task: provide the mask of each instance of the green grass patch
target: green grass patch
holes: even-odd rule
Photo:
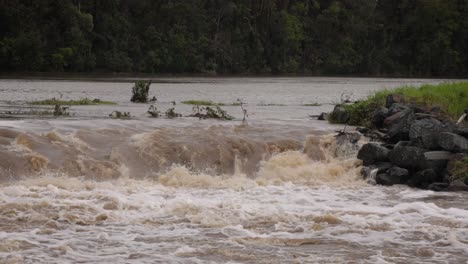
[[[50,99],[42,100],[38,101],[34,101],[30,102],[30,104],[35,105],[116,105],[117,103],[110,101],[103,101],[99,99],[96,99],[92,100],[88,98],[86,98],[78,100],[62,100],[54,98]]]
[[[459,180],[463,181],[467,179],[468,179],[468,157],[465,157],[461,159],[456,161],[455,161],[451,172],[452,176],[452,181],[455,180]]]
[[[223,106],[226,104],[222,103],[216,103],[212,101],[198,100],[186,100],[188,101],[183,101],[180,103],[185,104],[191,105],[208,106]]]
[[[445,83],[437,85],[424,85],[420,87],[406,86],[390,90],[379,91],[371,95],[367,99],[354,104],[344,106],[350,113],[350,119],[348,124],[353,125],[368,126],[370,121],[371,115],[378,107],[385,106],[387,96],[391,94],[402,94],[406,103],[411,103],[423,108],[427,108],[435,106],[439,106],[443,115],[450,119],[454,120],[458,119],[468,105],[468,82],[458,82],[456,83]],[[333,117],[331,116],[330,122],[333,122]]]

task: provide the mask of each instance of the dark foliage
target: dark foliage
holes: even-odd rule
[[[142,103],[146,103],[148,102],[148,98],[149,90],[151,83],[151,81],[145,82],[147,81],[137,81],[132,88],[132,96],[130,100],[132,102]]]
[[[236,0],[163,0],[159,1],[139,0],[43,0],[39,1],[13,0],[0,0],[0,70],[4,72],[19,71],[48,71],[87,72],[92,71],[166,73],[272,73],[401,75],[414,76],[468,76],[468,0],[458,0],[264,0],[258,1]]]

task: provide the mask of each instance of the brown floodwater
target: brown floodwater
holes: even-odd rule
[[[158,98],[156,105],[163,112],[176,102],[175,110],[185,116],[192,113],[192,106],[183,104],[187,100],[207,100],[224,104],[223,109],[236,118],[231,121],[203,120],[187,117],[172,119],[148,117],[145,113],[150,105],[129,103],[131,84],[123,82],[50,81],[0,80],[0,225],[0,263],[468,263],[468,193],[438,193],[401,186],[383,187],[366,183],[360,176],[361,163],[355,158],[359,145],[336,143],[333,131],[344,128],[308,117],[330,109],[344,96],[357,101],[373,91],[401,86],[444,82],[439,80],[346,78],[179,78],[162,80],[151,85],[150,95]],[[70,106],[68,117],[55,117],[43,113],[51,110],[52,106],[32,106],[27,102],[52,98],[64,100],[86,98],[114,101],[116,105]],[[231,104],[238,99],[245,101],[249,116],[246,123],[242,122],[242,109]],[[133,117],[128,120],[114,119],[108,116],[113,111],[130,112]]]

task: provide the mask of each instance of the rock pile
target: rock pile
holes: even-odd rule
[[[361,129],[360,131],[375,138],[375,134],[379,138],[378,143],[374,142],[363,145],[359,152],[357,157],[363,161],[364,168],[363,173],[364,177],[369,178],[382,185],[405,184],[414,187],[436,190],[468,190],[468,126],[463,123],[457,125],[440,117],[439,108],[425,109],[404,102],[404,98],[398,95],[389,95],[386,101],[386,106],[375,110],[370,119],[373,127],[377,130]]]

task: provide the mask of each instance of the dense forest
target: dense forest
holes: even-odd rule
[[[368,75],[439,76],[468,76],[468,0],[39,0],[0,0],[0,72],[42,71],[65,72],[111,72],[265,74]]]

